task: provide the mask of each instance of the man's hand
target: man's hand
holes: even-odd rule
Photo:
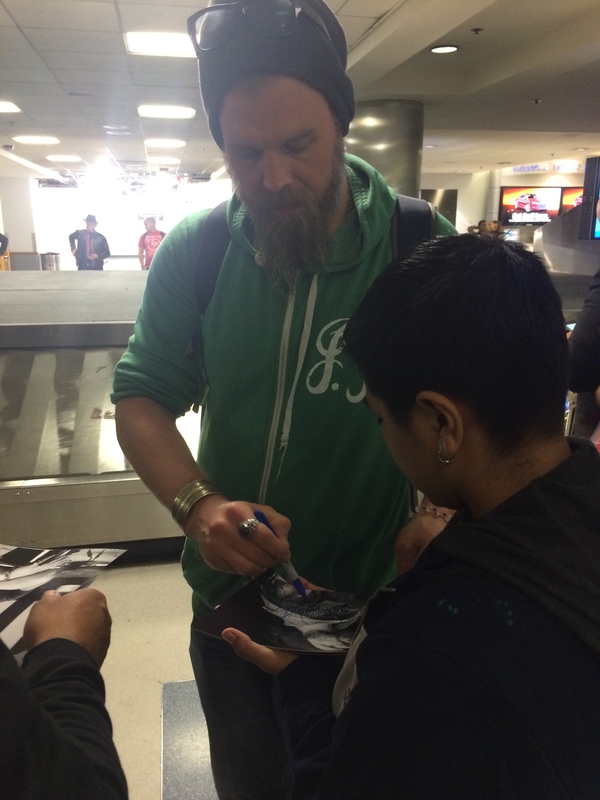
[[[89,258],[90,260],[94,260],[98,259],[99,256],[97,254],[93,253],[89,255]]]
[[[73,248],[71,251],[73,256],[76,256],[76,248]]]
[[[415,515],[399,533],[396,540],[395,550],[398,574],[402,574],[412,567],[416,558],[423,548],[445,528],[446,524],[443,518],[424,513],[420,513]]]
[[[229,502],[221,495],[210,495],[196,503],[188,514],[184,527],[185,534],[196,541],[203,559],[215,570],[255,577],[276,563],[290,559],[291,555],[287,540],[288,534],[291,524],[289,520],[270,507],[241,501]],[[259,524],[250,538],[245,538],[240,535],[238,527],[245,519],[254,518],[254,509],[259,509],[264,512],[277,534],[276,537],[264,524]]]
[[[287,667],[293,661],[298,658],[298,654],[283,650],[276,650],[258,644],[251,640],[248,635],[234,628],[227,628],[222,632],[222,637],[225,641],[229,642],[238,656],[254,664],[262,670],[272,675],[277,675]]]
[[[55,638],[62,638],[70,640],[82,646],[92,657],[100,668],[104,660],[110,643],[111,618],[107,607],[105,595],[92,588],[85,588],[62,596],[57,592],[52,590],[45,592],[41,599],[33,605],[24,629],[24,641],[28,650],[45,641]]]

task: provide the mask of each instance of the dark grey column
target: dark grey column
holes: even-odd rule
[[[347,151],[365,160],[381,173],[388,184],[398,192],[419,198],[423,139],[424,111],[423,103],[412,100],[391,99],[360,100],[356,104],[356,115],[346,139]]]

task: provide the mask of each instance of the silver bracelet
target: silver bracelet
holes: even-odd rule
[[[208,481],[196,480],[184,487],[174,499],[171,510],[172,517],[182,529],[187,516],[193,505],[201,499],[209,495],[221,493],[216,486]]]
[[[429,504],[417,506],[409,515],[409,520],[412,519],[419,514],[426,514],[443,519],[447,524],[454,514],[454,512],[445,508],[437,506],[431,503],[427,503]]]

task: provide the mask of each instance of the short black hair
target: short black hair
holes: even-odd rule
[[[568,350],[560,298],[541,260],[518,244],[488,237],[467,234],[436,239],[416,247],[404,260],[390,264],[376,280],[349,321],[345,334],[345,349],[357,365],[369,390],[383,402],[397,422],[406,423],[419,391],[433,390],[466,404],[476,416],[497,452],[507,453],[532,440],[553,438],[563,430],[568,376]]]

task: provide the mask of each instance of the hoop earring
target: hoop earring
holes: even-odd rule
[[[438,459],[442,464],[447,465],[452,464],[456,456],[456,452],[450,459],[444,458],[445,450],[445,443],[440,437],[438,445],[438,452],[437,450]]]

